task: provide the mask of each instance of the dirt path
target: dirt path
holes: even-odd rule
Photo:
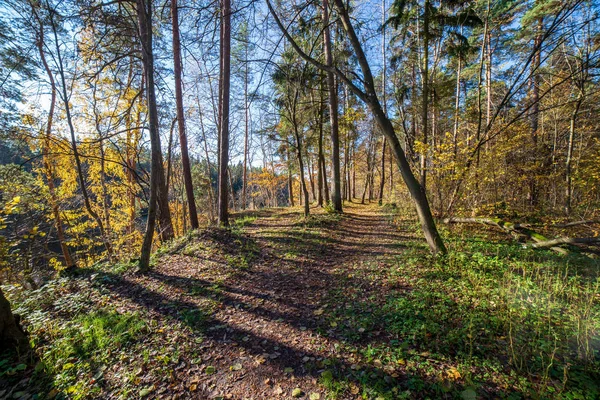
[[[111,288],[139,307],[147,309],[158,318],[176,315],[181,321],[182,311],[213,306],[212,316],[198,315],[202,340],[196,348],[199,356],[195,358],[185,350],[180,350],[182,367],[168,388],[156,388],[156,394],[161,397],[176,395],[174,397],[254,399],[291,398],[293,390],[299,388],[303,394],[302,398],[325,399],[325,392],[320,380],[324,371],[334,367],[341,372],[356,369],[352,355],[344,353],[335,327],[327,318],[328,298],[333,291],[362,290],[366,296],[381,295],[385,288],[385,282],[374,283],[357,279],[349,280],[355,270],[374,263],[382,263],[403,251],[403,244],[410,238],[392,226],[389,216],[382,214],[378,206],[348,205],[342,218],[322,215],[304,225],[299,213],[288,209],[263,211],[255,221],[243,228],[244,235],[258,251],[258,256],[247,270],[233,274],[227,273],[228,267],[201,257],[177,254],[158,262],[154,271],[148,277],[131,276]],[[194,328],[194,314],[187,311],[183,318]],[[184,335],[175,342],[200,341]]]

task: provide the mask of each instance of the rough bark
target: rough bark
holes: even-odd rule
[[[333,71],[329,70],[327,73],[327,82],[329,93],[329,100],[330,120],[332,152],[331,156],[332,164],[332,175],[333,185],[331,197],[333,208],[336,212],[342,212],[340,165],[339,135],[338,116],[338,100],[335,79]],[[323,0],[323,21],[324,27],[323,31],[324,39],[324,50],[326,59],[326,63],[330,68],[333,64],[331,46],[331,41],[329,25],[329,9],[328,0]]]
[[[228,189],[227,174],[229,158],[229,110],[230,88],[230,78],[231,70],[230,66],[231,54],[231,4],[230,0],[222,0],[221,18],[222,34],[222,40],[221,44],[222,52],[221,63],[222,67],[221,71],[220,104],[219,166],[218,195],[218,221],[221,226],[229,226],[228,203]]]
[[[420,184],[424,189],[426,188],[427,168],[427,164],[428,126],[428,114],[429,92],[429,12],[430,4],[429,0],[426,0],[424,5],[423,44],[422,94],[422,107],[421,112],[423,139],[424,147],[420,156],[420,167],[421,169]]]
[[[247,171],[249,144],[249,131],[250,111],[248,99],[248,82],[249,78],[248,61],[248,44],[245,47],[246,64],[245,62],[244,88],[245,116],[244,152],[243,159],[242,195],[241,206],[242,210],[246,210],[247,200]]]
[[[141,271],[148,270],[159,205],[159,197],[162,197],[162,203],[166,205],[166,209],[161,210],[163,222],[161,227],[163,240],[173,235],[165,180],[160,140],[158,114],[154,83],[154,60],[152,48],[152,0],[136,0],[139,34],[143,68],[146,85],[145,89],[147,100],[151,154],[150,193],[147,222],[141,251],[139,265]]]
[[[583,100],[583,96],[580,94],[578,98],[574,109],[571,115],[569,123],[569,135],[566,160],[565,165],[565,178],[566,182],[565,197],[565,212],[568,216],[571,212],[572,194],[573,190],[572,183],[572,161],[575,138],[575,128],[577,116]]]
[[[185,118],[183,104],[182,64],[178,12],[178,4],[177,0],[171,0],[172,32],[173,55],[174,63],[174,70],[175,92],[177,117],[181,156],[182,168],[185,190],[189,211],[190,224],[192,229],[198,229],[199,225],[194,195],[190,163],[188,151],[187,137],[185,129]]]

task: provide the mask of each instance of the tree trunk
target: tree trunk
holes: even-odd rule
[[[384,136],[382,147],[381,165],[380,184],[378,198],[378,204],[382,206],[385,181],[385,156],[387,144],[387,140]]]
[[[0,349],[16,348],[20,351],[26,351],[28,348],[28,339],[18,323],[18,316],[13,315],[9,302],[5,297],[1,289],[0,290]]]
[[[167,205],[165,209],[161,210],[162,219],[167,225],[162,224],[163,238],[173,235],[165,180],[159,132],[159,124],[154,82],[154,64],[152,46],[152,0],[136,0],[141,52],[146,88],[149,125],[149,131],[151,150],[150,197],[149,201],[147,223],[142,246],[139,264],[140,270],[145,271],[149,269],[150,257],[159,204],[159,197],[161,197],[163,205]]]
[[[539,18],[537,24],[537,30],[533,44],[535,50],[535,54],[533,58],[531,68],[532,72],[531,76],[530,93],[531,114],[530,125],[530,131],[532,147],[535,150],[538,144],[539,107],[539,96],[540,78],[539,69],[541,62],[541,45],[543,34],[543,18]],[[529,179],[529,190],[528,197],[529,205],[532,206],[536,205],[538,201],[538,190],[535,177]],[[529,175],[536,175],[534,170],[538,167],[535,162],[533,174]]]
[[[248,48],[249,44],[246,44],[245,48],[246,54],[245,72],[244,79],[244,90],[245,112],[245,123],[244,146],[243,164],[242,191],[241,209],[244,210],[246,209],[247,199],[247,166],[248,160],[249,142],[249,118],[250,120],[249,112],[250,112],[248,100],[248,82],[249,78],[248,61]]]
[[[565,197],[565,212],[568,216],[571,212],[572,192],[572,161],[574,146],[575,133],[575,129],[576,119],[584,97],[580,94],[577,101],[574,109],[571,115],[569,127],[569,137],[568,142],[567,155],[565,165],[566,188]]]
[[[387,64],[386,63],[386,28],[385,24],[386,18],[386,6],[385,8],[386,1],[382,0],[382,59],[383,63],[382,74],[382,102],[383,110],[387,115],[386,83]],[[385,161],[387,140],[384,135],[382,147],[381,166],[381,178],[379,190],[378,203],[381,206],[383,202],[383,197],[385,182]]]
[[[185,124],[183,102],[182,65],[178,13],[178,5],[177,0],[171,0],[172,34],[174,69],[175,92],[177,115],[178,129],[179,133],[182,167],[185,190],[189,211],[190,224],[192,229],[198,229],[199,225],[194,195],[190,163],[188,151],[187,138],[185,130]]]
[[[342,212],[341,184],[340,173],[340,161],[338,121],[338,103],[336,85],[333,71],[327,71],[327,81],[329,92],[330,123],[331,127],[332,156],[332,168],[333,192],[331,197],[333,205],[333,209],[337,212]],[[333,65],[329,24],[329,17],[328,0],[323,0],[324,49],[326,60],[326,65],[331,66]]]
[[[289,151],[289,145],[287,145],[286,148],[287,167],[288,175],[288,181],[289,201],[289,205],[292,207],[296,206],[295,205],[294,197],[293,192],[293,187],[292,170],[291,165],[292,167],[291,159]]]
[[[320,98],[318,118],[317,122],[319,131],[318,139],[317,170],[317,178],[318,196],[317,203],[319,207],[323,207],[323,203],[324,195],[323,197],[324,184],[323,182],[326,172],[322,163],[321,164],[321,159],[324,159],[323,152],[323,122],[324,110],[323,91],[322,84],[321,82]]]
[[[457,71],[456,80],[455,99],[454,116],[453,131],[453,149],[454,155],[456,158],[458,151],[458,132],[459,118],[460,96],[461,79],[462,65],[462,59],[460,53],[457,62]]]
[[[222,63],[221,76],[222,84],[220,90],[220,98],[221,102],[220,111],[220,125],[219,170],[218,193],[218,221],[220,225],[229,226],[228,205],[228,198],[227,175],[229,156],[229,114],[230,80],[231,40],[231,5],[230,0],[222,0],[221,20],[222,28],[222,40],[221,44],[222,52]]]
[[[430,2],[429,0],[425,0],[424,11],[423,42],[423,63],[422,86],[422,107],[421,112],[422,120],[423,142],[424,146],[420,158],[420,167],[421,169],[420,184],[425,190],[426,186],[427,171],[428,121],[429,81],[428,61],[429,57],[429,14]]]
[[[294,120],[294,131],[296,142],[296,148],[299,167],[300,179],[302,193],[301,202],[304,206],[304,216],[308,217],[310,210],[309,197],[305,178],[304,169],[304,165],[302,151],[302,144],[300,134],[296,123]]]

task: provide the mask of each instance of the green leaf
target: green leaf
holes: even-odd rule
[[[216,368],[213,366],[207,366],[205,370],[205,372],[207,375],[211,375],[215,373],[216,372]]]

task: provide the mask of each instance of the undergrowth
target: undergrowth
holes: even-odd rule
[[[355,266],[350,274],[345,270],[339,272],[340,288],[331,293],[327,315],[330,326],[334,326],[334,336],[341,338],[346,352],[356,355],[356,360],[375,369],[376,373],[370,375],[358,370],[351,376],[334,374],[322,380],[332,393],[347,393],[355,382],[361,382],[360,390],[364,398],[397,398],[429,395],[433,398],[450,397],[600,399],[600,262],[578,255],[560,256],[548,251],[525,250],[518,244],[491,242],[484,237],[474,238],[467,235],[449,239],[450,253],[442,258],[432,258],[423,246],[415,245],[394,259],[370,265]],[[387,289],[377,296],[367,296],[360,290],[347,290],[375,283],[382,284]],[[390,385],[389,377],[404,375],[402,387]]]

